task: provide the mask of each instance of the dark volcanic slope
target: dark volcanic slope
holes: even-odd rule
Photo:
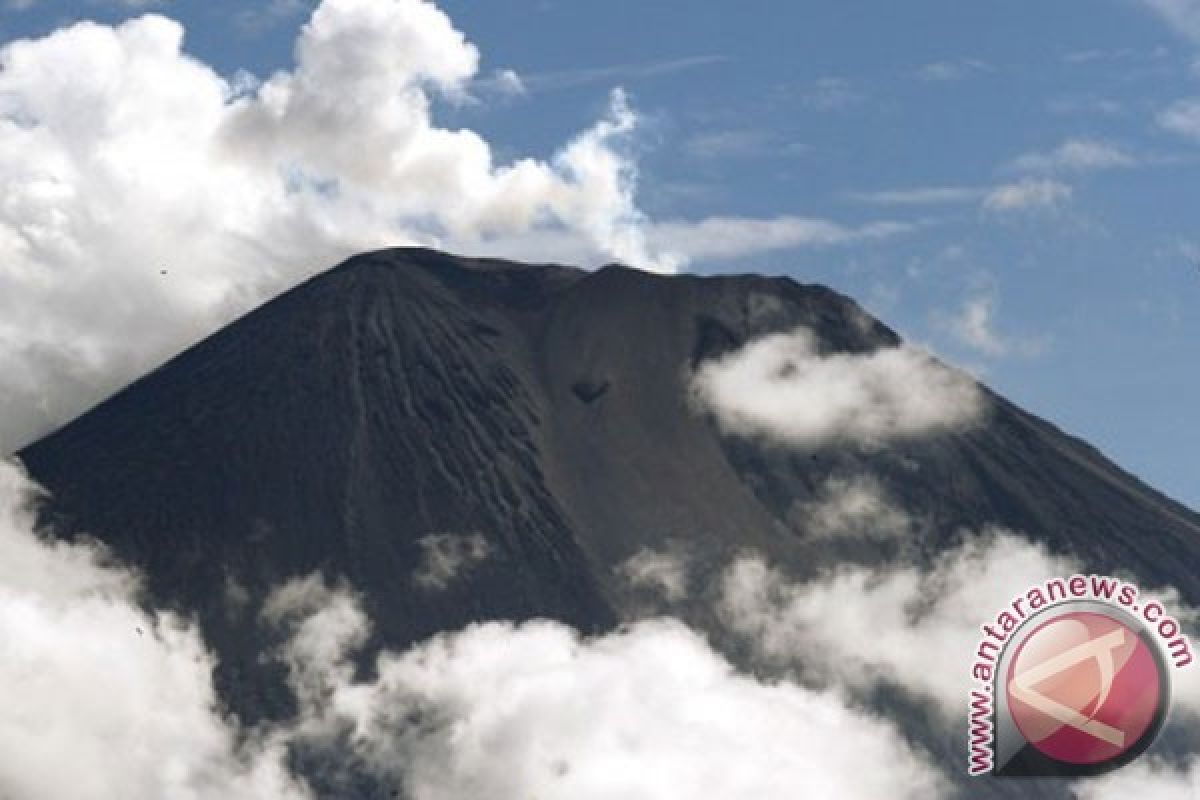
[[[813,544],[787,512],[832,473],[862,467],[881,477],[909,508],[936,523],[922,545],[928,555],[946,546],[963,526],[1005,524],[1085,559],[1094,570],[1130,569],[1148,584],[1171,582],[1194,604],[1200,604],[1200,517],[1135,480],[1086,445],[998,398],[987,426],[870,453],[840,446],[803,454],[721,437],[711,420],[689,408],[683,382],[689,366],[765,332],[810,326],[829,350],[862,351],[897,341],[894,334],[829,289],[760,277],[661,277],[613,266],[591,274],[567,268],[460,259],[424,250],[401,249],[361,256],[287,293],[185,353],[78,420],[20,454],[34,476],[54,493],[46,513],[65,531],[90,531],[147,572],[156,599],[197,611],[222,658],[221,684],[235,707],[251,716],[279,709],[252,673],[258,653],[253,615],[229,603],[230,587],[243,587],[254,600],[277,581],[317,569],[346,578],[363,593],[382,642],[396,646],[480,618],[556,617],[590,631],[611,626],[632,602],[614,568],[640,548],[686,539],[705,579],[739,549],[755,546],[801,572],[834,555]],[[461,581],[434,592],[413,581],[422,536],[441,532],[483,534],[494,554]],[[703,592],[699,592],[690,616],[703,623]],[[888,553],[849,553],[868,560]]]

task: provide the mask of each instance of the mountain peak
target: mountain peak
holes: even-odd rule
[[[976,429],[872,449],[835,442],[800,453],[778,443],[729,434],[694,404],[687,381],[697,365],[769,334],[807,329],[824,354],[868,354],[900,343],[894,333],[832,289],[764,276],[662,276],[613,265],[591,272],[564,266],[457,257],[422,248],[396,248],[359,255],[255,310],[21,454],[32,476],[52,492],[42,517],[66,535],[88,532],[145,572],[155,601],[196,612],[220,657],[220,683],[231,705],[249,719],[281,714],[275,677],[258,670],[257,618],[229,607],[224,586],[233,585],[254,604],[279,582],[315,571],[346,579],[361,591],[382,645],[399,647],[479,619],[557,618],[585,631],[609,629],[635,604],[620,568],[640,551],[685,546],[695,567],[696,586],[710,586],[734,553],[751,548],[802,574],[843,557],[880,561],[896,554],[887,546],[833,544],[810,535],[794,511],[838,475],[871,474],[929,526],[914,546],[931,556],[966,529],[996,524],[1025,531],[1052,550],[1073,551],[1094,568],[1140,571],[1151,584],[1173,583],[1192,603],[1200,599],[1196,573],[1179,553],[1200,534],[1200,518],[1148,489],[1083,445],[999,399],[988,421]],[[478,555],[467,574],[433,587],[419,576],[430,542],[460,542],[448,551]],[[699,596],[678,611],[703,628],[711,621],[711,605]]]

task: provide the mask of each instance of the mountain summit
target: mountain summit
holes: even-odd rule
[[[1096,572],[1130,571],[1147,585],[1174,585],[1187,603],[1200,604],[1200,516],[1145,486],[1085,444],[978,386],[986,410],[976,424],[877,442],[835,435],[788,442],[720,420],[695,389],[698,371],[758,342],[803,331],[814,356],[830,363],[898,348],[901,339],[849,299],[826,288],[759,276],[659,276],[613,265],[593,272],[559,266],[461,258],[423,249],[396,249],[360,255],[284,294],[170,361],[77,420],[19,453],[32,476],[51,492],[41,517],[60,534],[90,533],[144,572],[154,601],[196,614],[220,661],[218,684],[228,703],[248,720],[287,713],[278,678],[260,665],[261,637],[253,610],[279,582],[316,571],[354,586],[376,624],[376,647],[400,647],[477,620],[553,617],[588,633],[607,630],[647,610],[646,575],[664,590],[673,612],[722,639],[712,602],[721,573],[738,553],[757,551],[801,577],[838,563],[932,562],[969,530],[995,525],[1021,531],[1053,553],[1070,553]],[[903,508],[912,534],[904,538],[827,536],[805,511],[834,483],[865,473]],[[686,550],[691,571],[683,577],[656,570],[652,554]],[[787,360],[772,381],[804,368]]]

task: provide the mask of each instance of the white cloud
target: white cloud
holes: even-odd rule
[[[962,59],[960,60],[946,60],[931,62],[921,66],[916,72],[917,77],[922,80],[932,82],[951,82],[964,79],[974,74],[988,71],[992,68],[986,63],[976,59]]]
[[[863,94],[855,88],[849,79],[837,76],[826,76],[816,79],[812,84],[801,96],[801,102],[806,106],[814,110],[824,112],[842,110],[858,104],[864,99]]]
[[[44,540],[34,533],[30,502],[37,490],[16,466],[0,461],[0,709],[0,796],[37,800],[71,797],[81,800],[155,800],[166,797],[194,800],[226,798],[297,800],[310,796],[287,772],[283,743],[275,737],[244,730],[221,714],[211,680],[212,660],[193,625],[172,613],[144,611],[139,604],[137,575],[108,563],[107,557],[93,546]]]
[[[246,32],[257,33],[293,17],[297,17],[311,10],[314,0],[258,0],[235,14],[233,18],[236,24]],[[158,0],[132,0],[148,5]]]
[[[1012,166],[1018,170],[1036,172],[1047,172],[1060,171],[1083,172],[1135,166],[1138,162],[1137,158],[1116,144],[1096,139],[1075,138],[1067,140],[1052,150],[1043,152],[1033,152],[1022,155],[1012,162]]]
[[[287,635],[280,652],[299,706],[295,719],[251,729],[221,715],[211,680],[213,661],[192,625],[170,613],[143,611],[138,604],[136,574],[107,564],[91,546],[42,541],[32,530],[31,486],[17,467],[0,466],[0,738],[0,794],[26,800],[140,798],[306,800],[312,793],[287,769],[290,748],[316,748],[334,767],[361,770],[415,798],[458,800],[484,796],[631,800],[699,796],[731,800],[793,797],[799,787],[811,798],[929,797],[941,791],[943,778],[888,722],[851,706],[835,691],[813,691],[786,682],[766,684],[735,670],[696,633],[674,620],[645,621],[611,634],[590,639],[557,622],[490,623],[440,635],[405,652],[381,654],[373,679],[357,682],[351,658],[371,632],[355,593],[314,576],[291,581],[269,595],[261,616]]]
[[[766,156],[793,156],[805,153],[809,150],[808,146],[800,142],[783,140],[767,131],[752,129],[730,129],[728,130],[714,130],[695,133],[685,139],[682,145],[683,151],[693,158],[704,160],[738,158],[748,158]]]
[[[106,2],[111,5],[117,5],[136,10],[165,5],[171,2],[171,0],[97,0],[97,2]],[[19,11],[31,8],[39,2],[39,0],[6,0],[5,5],[8,8]]]
[[[989,296],[978,296],[967,299],[959,314],[949,320],[950,330],[959,340],[974,349],[991,356],[1003,356],[1009,351],[1009,345],[994,330],[993,323],[994,299]]]
[[[483,535],[478,533],[464,534],[441,533],[427,535],[418,540],[422,553],[421,561],[413,576],[417,585],[430,590],[444,589],[461,576],[473,569],[490,555],[490,545]]]
[[[783,249],[845,245],[888,238],[909,232],[917,226],[910,223],[879,221],[856,227],[848,227],[828,220],[793,216],[781,216],[767,219],[736,217],[710,217],[697,222],[683,221],[666,221],[652,224],[647,231],[648,241],[657,251],[676,254],[680,257],[693,260],[732,258]]]
[[[980,421],[986,406],[979,388],[968,376],[939,363],[925,353],[905,344],[862,354],[838,353],[822,354],[812,331],[802,328],[789,333],[773,334],[751,342],[741,349],[700,365],[691,381],[691,391],[701,407],[713,412],[723,429],[732,434],[767,437],[791,445],[811,447],[842,439],[874,444],[890,439],[961,430]]]
[[[995,358],[1012,355],[1033,357],[1044,353],[1048,344],[1044,337],[1005,335],[996,330],[996,299],[991,292],[982,292],[965,298],[962,307],[954,313],[934,318],[936,322],[960,343],[983,355]]]
[[[1116,116],[1125,113],[1125,107],[1121,102],[1108,97],[1092,95],[1084,95],[1082,96],[1066,96],[1053,99],[1047,102],[1047,108],[1051,113],[1060,114],[1097,114],[1107,116]]]
[[[817,679],[863,691],[887,683],[933,700],[948,724],[961,722],[971,678],[969,672],[984,624],[989,623],[1017,597],[1048,579],[1080,573],[1081,565],[1072,558],[1051,554],[1042,546],[1004,529],[991,528],[967,537],[959,547],[942,552],[927,570],[909,565],[839,566],[806,583],[795,582],[753,553],[739,558],[722,578],[720,614],[730,629],[744,638],[763,662],[800,670]],[[1200,716],[1200,670],[1194,666],[1172,675],[1174,712]],[[1199,613],[1183,604],[1176,590],[1159,588],[1143,591],[1144,597],[1156,597],[1194,640]]]
[[[998,212],[1010,212],[1057,208],[1070,199],[1074,192],[1069,185],[1056,180],[1025,177],[1018,181],[987,186],[934,186],[864,192],[850,192],[846,196],[854,201],[885,206],[925,206],[961,204],[978,202],[985,211]],[[1032,168],[1032,159],[1024,167]]]
[[[520,95],[526,94],[527,90],[523,81],[520,76],[515,70],[509,69],[502,69],[495,71],[491,82],[501,94]]]
[[[1143,4],[1156,13],[1172,28],[1179,34],[1200,43],[1200,0],[1141,0]]]
[[[1069,200],[1073,193],[1070,186],[1055,180],[1026,178],[1014,183],[1006,184],[995,187],[984,197],[982,205],[985,210],[1002,213],[1057,208]]]
[[[977,201],[988,190],[975,187],[949,186],[929,186],[869,192],[851,192],[848,196],[855,201],[888,206],[910,206],[945,205]]]
[[[662,550],[642,548],[619,566],[618,572],[631,586],[649,589],[660,594],[668,602],[678,602],[688,595],[688,558],[686,552],[679,546]]]
[[[621,92],[614,92],[608,115],[546,160],[524,159],[498,165],[487,142],[472,130],[439,128],[432,115],[435,100],[464,101],[478,67],[479,53],[435,6],[420,0],[324,0],[296,40],[296,66],[262,81],[226,80],[182,50],[183,28],[171,19],[151,14],[114,27],[84,22],[0,49],[0,287],[0,451],[8,451],[69,418],[166,357],[265,299],[353,252],[384,245],[425,244],[463,250],[518,250],[524,242],[566,242],[575,251],[650,268],[671,269],[678,263],[648,250],[634,199],[635,170],[627,146],[638,121]],[[540,249],[525,253],[547,261],[558,254]]]
[[[597,83],[607,83],[615,81],[633,81],[665,76],[724,63],[729,60],[726,56],[713,54],[682,57],[652,62],[629,63],[529,74],[523,78],[525,85],[533,92],[569,89]]]
[[[288,663],[328,665],[326,678],[297,681],[305,717],[298,736],[309,743],[348,741],[360,766],[420,800],[459,800],[483,796],[583,800],[620,797],[632,800],[704,796],[725,800],[793,798],[798,790],[813,798],[929,797],[943,788],[941,777],[888,723],[851,708],[834,692],[815,692],[788,683],[764,684],[737,672],[698,635],[674,620],[650,620],[608,635],[586,640],[567,626],[548,621],[479,624],[458,633],[442,634],[401,654],[384,653],[377,663],[377,678],[367,683],[351,683],[345,661],[329,664],[322,649],[315,659],[294,643],[287,648]],[[337,640],[336,626],[321,625],[321,642]],[[345,592],[329,594],[325,603],[348,603]],[[356,636],[362,619],[346,619],[345,623]]]
[[[1192,138],[1200,139],[1200,98],[1188,98],[1176,102],[1161,112],[1157,118],[1158,124],[1165,129],[1178,134]]]
[[[810,534],[821,537],[839,537],[894,538],[906,535],[912,530],[913,521],[907,512],[894,503],[878,479],[867,474],[849,477],[835,476],[827,479],[813,499],[796,507],[791,514]]]
[[[1073,574],[1075,565],[1012,533],[991,529],[942,554],[928,572],[914,567],[841,567],[808,584],[794,583],[757,556],[744,556],[728,570],[723,580],[722,616],[733,630],[746,637],[762,658],[774,663],[795,665],[825,679],[865,690],[878,683],[890,683],[934,700],[946,719],[956,723],[964,714],[964,702],[970,681],[969,668],[984,624],[1028,588],[1051,577]]]
[[[1192,757],[1183,769],[1174,767],[1156,758],[1144,758],[1104,776],[1077,782],[1071,787],[1073,795],[1081,800],[1123,800],[1130,797],[1144,797],[1156,800],[1193,800],[1200,795],[1200,758]]]

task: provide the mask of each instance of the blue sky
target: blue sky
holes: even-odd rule
[[[1194,507],[1200,507],[1199,374],[1200,235],[1195,209],[1200,208],[1200,114],[1186,104],[1200,92],[1200,4],[1186,0],[1077,0],[1057,3],[835,2],[725,4],[686,2],[595,3],[528,0],[487,3],[448,0],[439,4],[482,55],[470,102],[434,101],[438,125],[476,129],[491,145],[497,160],[546,157],[605,113],[611,89],[623,86],[636,113],[637,205],[651,221],[724,220],[752,244],[701,248],[687,268],[699,272],[753,271],[782,274],[844,290],[910,338],[979,373],[1009,398],[1097,445],[1121,465]],[[228,77],[245,69],[261,78],[292,65],[292,44],[311,7],[295,0],[237,3],[178,0],[142,9],[115,2],[72,3],[43,0],[0,11],[0,41],[45,34],[82,17],[110,23],[151,11],[178,19],[187,29],[186,51]],[[814,222],[831,227],[816,239],[797,230]],[[522,90],[497,75],[514,71]]]

